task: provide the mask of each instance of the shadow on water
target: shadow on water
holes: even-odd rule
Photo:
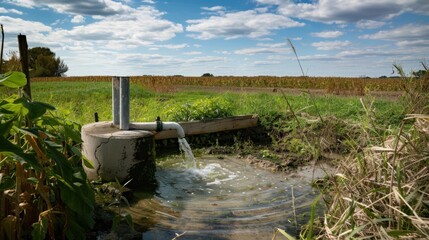
[[[183,234],[183,239],[271,239],[276,227],[284,229],[291,234],[298,234],[301,225],[309,220],[310,205],[318,193],[310,187],[311,173],[305,172],[298,173],[293,176],[270,172],[247,165],[244,161],[232,157],[218,158],[210,156],[200,158],[197,168],[185,168],[181,157],[170,158],[159,163],[157,167],[156,177],[158,186],[154,193],[135,192],[133,201],[127,211],[132,215],[136,230],[143,232],[143,239],[173,239],[178,234]]]

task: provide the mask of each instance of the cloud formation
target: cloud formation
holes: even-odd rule
[[[233,39],[240,38],[257,38],[269,35],[275,30],[296,27],[300,27],[304,26],[304,23],[297,22],[287,17],[281,15],[270,13],[261,13],[255,10],[247,10],[249,11],[244,11],[229,13],[219,16],[213,16],[203,19],[187,20],[188,25],[185,30],[192,33],[190,36],[197,39],[205,40],[217,38]]]
[[[128,12],[131,8],[119,2],[111,0],[87,0],[83,1],[79,0],[8,0],[5,2],[12,4],[23,7],[30,8],[46,8],[46,7],[58,12],[72,14],[88,16],[109,16],[126,12]]]
[[[372,20],[376,21],[380,19],[390,19],[405,12],[417,12],[421,14],[429,14],[429,1],[423,0],[400,0],[396,1],[386,0],[379,0],[375,1],[371,0],[352,0],[348,1],[338,0],[318,0],[307,3],[296,3],[291,0],[255,0],[261,4],[277,5],[277,11],[287,17],[294,17],[314,21],[328,23],[356,23],[365,20]]]
[[[318,50],[329,51],[329,50],[342,49],[345,47],[350,46],[352,43],[349,41],[323,41],[321,42],[316,42],[312,44],[312,46],[317,48]]]
[[[322,32],[315,32],[310,34],[313,36],[323,38],[336,38],[343,35],[344,34],[340,31],[324,31]]]

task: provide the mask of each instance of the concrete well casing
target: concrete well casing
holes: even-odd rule
[[[156,169],[154,136],[151,132],[143,130],[120,130],[114,126],[112,122],[98,122],[90,124],[84,125],[81,131],[81,135],[83,142],[82,148],[83,154],[93,165],[94,169],[83,167],[89,179],[95,180],[100,178],[105,181],[116,181],[116,178],[120,183],[124,183],[132,179],[128,186],[134,188],[151,188],[155,181],[155,173]]]

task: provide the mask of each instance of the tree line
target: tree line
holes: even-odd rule
[[[65,63],[60,57],[56,57],[56,54],[48,48],[44,47],[35,47],[28,50],[29,67],[30,77],[46,77],[57,76],[55,77],[63,76],[68,71],[68,67]],[[10,71],[20,71],[21,69],[20,59],[17,52],[10,52],[8,60],[3,60],[2,69],[0,69],[0,73],[4,73]]]

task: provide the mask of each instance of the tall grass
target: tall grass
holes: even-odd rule
[[[357,146],[350,155],[343,160],[336,162],[337,166],[336,173],[328,177],[323,190],[324,196],[323,200],[327,208],[323,217],[319,221],[313,220],[302,232],[301,238],[332,239],[429,239],[429,114],[428,110],[429,104],[426,91],[428,74],[419,79],[414,79],[404,75],[401,69],[397,68],[401,75],[403,75],[404,101],[405,109],[410,112],[403,119],[397,128],[380,131],[379,125],[374,124],[373,108],[367,102],[361,101],[371,124],[361,124],[365,138],[369,144],[364,150]]]

